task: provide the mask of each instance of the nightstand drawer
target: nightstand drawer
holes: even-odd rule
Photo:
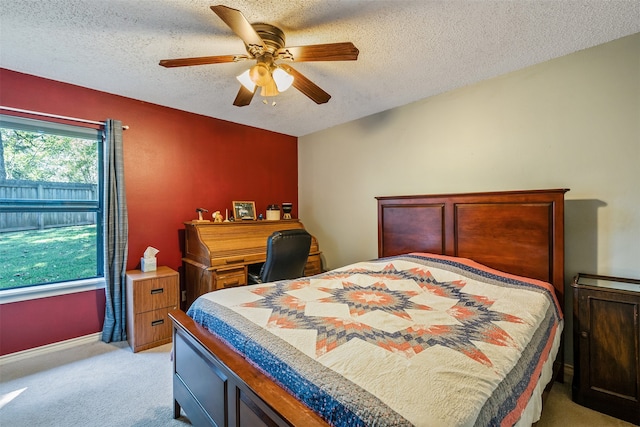
[[[142,313],[135,316],[135,326],[136,340],[134,352],[144,348],[150,348],[162,344],[167,343],[171,341],[172,325],[167,313],[177,308],[177,307],[170,307]]]
[[[134,290],[135,312],[136,314],[170,306],[175,306],[178,304],[179,284],[178,275],[174,276],[141,280],[137,281],[134,285]]]

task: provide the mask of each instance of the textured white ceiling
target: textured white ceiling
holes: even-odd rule
[[[231,0],[0,0],[0,67],[70,83],[200,114],[295,136],[301,136],[619,38],[640,31],[640,1],[570,0],[536,1],[514,0],[454,0],[450,1],[402,0],[281,0],[277,1]],[[357,61],[295,63],[296,69],[333,96],[327,104],[318,105],[293,88],[278,96],[276,106],[264,105],[258,95],[246,108],[232,105],[239,86],[234,77],[249,66],[249,62],[209,65],[166,69],[157,65],[160,59],[245,53],[243,42],[208,8],[216,3],[239,9],[250,22],[267,22],[285,30],[288,46],[352,41],[361,52]]]

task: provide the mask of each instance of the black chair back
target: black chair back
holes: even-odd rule
[[[267,241],[266,260],[260,272],[260,278],[263,283],[281,280],[298,278],[304,276],[304,271],[311,245],[311,236],[305,229],[293,229],[274,232],[269,236]]]

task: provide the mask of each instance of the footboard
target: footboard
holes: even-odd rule
[[[173,322],[173,378],[174,418],[179,418],[181,407],[193,425],[202,426],[329,426],[321,418],[272,381],[253,366],[181,311],[176,310],[168,314]]]

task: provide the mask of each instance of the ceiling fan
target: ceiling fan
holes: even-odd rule
[[[211,6],[211,8],[244,42],[247,54],[227,55],[161,60],[158,64],[165,67],[177,67],[235,62],[255,59],[257,63],[236,78],[242,83],[233,105],[238,106],[248,106],[259,86],[263,97],[272,97],[292,86],[318,104],[326,103],[331,98],[329,94],[285,62],[328,61],[338,61],[357,60],[359,50],[350,42],[334,43],[289,47],[285,46],[285,35],[282,30],[272,25],[263,23],[250,23],[240,11],[223,5]]]

